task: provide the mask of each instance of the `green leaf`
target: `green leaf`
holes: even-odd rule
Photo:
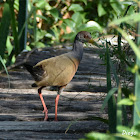
[[[38,2],[37,0],[36,7],[41,9],[45,9],[46,3],[48,3],[44,0],[39,0]]]
[[[120,16],[122,9],[123,11],[121,3],[117,0],[110,0],[110,3],[112,7],[118,16],[119,14]]]
[[[4,62],[1,56],[0,57],[0,61],[2,64],[4,68],[8,78],[8,84],[9,86],[8,87],[10,88],[10,77],[8,71]]]
[[[44,16],[42,15],[36,15],[36,17],[38,17],[47,21],[49,20]]]
[[[8,35],[6,45],[7,47],[8,55],[10,55],[12,50],[13,50],[13,47],[10,40],[11,37],[9,36]]]
[[[54,17],[55,21],[57,22],[59,18],[59,13],[58,9],[55,8],[50,10],[50,14]]]
[[[74,23],[75,23],[73,27],[77,27],[81,25],[82,24],[83,24],[82,20],[83,22],[82,16],[80,12],[77,12],[73,14],[71,18],[72,18]]]
[[[69,11],[75,11],[73,12],[83,11],[84,10],[82,6],[78,4],[73,4],[69,7]]]
[[[45,46],[45,44],[41,42],[34,42],[30,44],[34,46],[37,48],[44,48]]]
[[[78,31],[82,31],[82,30],[91,32],[92,31],[96,31],[101,32],[102,31],[102,27],[96,22],[94,21],[90,21],[85,24],[81,25],[78,29]]]
[[[139,68],[138,65],[135,64],[133,67],[129,67],[127,68],[128,70],[129,71],[134,74],[137,72],[138,72]]]
[[[122,105],[117,104],[117,126],[120,125],[122,125],[122,120],[123,118],[122,115],[123,117],[122,112]],[[121,101],[120,100],[122,99],[122,93],[120,84],[119,83],[118,90],[117,103]]]
[[[33,6],[31,10],[28,14],[28,16],[21,30],[18,35],[18,40],[20,40],[22,33],[25,28],[26,25],[28,21],[31,17],[34,12],[36,11],[36,7]],[[30,27],[31,27],[31,26],[30,25]]]
[[[66,26],[70,27],[73,31],[76,23],[72,20],[70,19],[69,19],[64,19],[64,24],[65,22]]]
[[[33,49],[29,48],[31,47],[26,45],[26,50],[31,51]]]
[[[121,100],[118,102],[118,105],[133,105],[135,103],[133,101],[128,98],[125,98]]]
[[[13,1],[9,0],[6,2],[8,2],[10,9],[10,11],[11,15],[10,13],[11,19],[11,23],[12,31],[14,39],[15,53],[16,57],[18,55],[19,51],[19,44],[18,35],[17,26],[15,14],[14,8],[13,5],[14,7],[13,3],[14,5]]]
[[[131,129],[130,128],[125,126],[119,125],[117,127],[117,131],[121,133],[124,131],[122,130],[129,131],[130,133]]]
[[[140,13],[135,13],[133,14],[132,14],[128,16],[123,17],[118,19],[116,19],[109,23],[109,26],[120,25],[120,23],[125,22],[129,24],[129,23],[133,24],[139,21],[140,21]]]
[[[114,140],[116,139],[112,136],[108,134],[100,133],[96,132],[92,132],[87,134],[86,133],[86,138],[87,136],[88,140]]]
[[[3,59],[6,47],[6,42],[9,31],[10,19],[11,21],[10,16],[11,18],[9,4],[5,3],[4,6],[3,15],[1,20],[0,29],[0,55]]]
[[[76,33],[75,32],[71,32],[71,33],[63,35],[64,40],[65,39],[69,39],[68,40],[70,39],[73,40],[75,37]]]
[[[107,103],[110,98],[111,96],[112,98],[112,96],[117,90],[117,88],[112,88],[108,93],[105,99],[104,100],[103,104],[101,108],[101,111],[103,111],[103,110],[107,104]]]
[[[15,0],[14,3],[14,7],[18,12],[19,10],[19,0]]]
[[[140,50],[137,46],[133,41],[133,40],[129,38],[129,35],[120,28],[118,27],[116,27],[116,28],[128,42],[131,47],[138,58],[139,60],[140,58]]]
[[[46,30],[38,30],[36,34],[36,41],[38,41],[43,38],[46,34],[47,33]]]
[[[98,13],[99,17],[100,17],[106,14],[106,12],[102,6],[102,4],[100,2],[98,5]]]
[[[53,8],[48,4],[50,3],[46,2],[45,7],[46,10],[51,10]]]

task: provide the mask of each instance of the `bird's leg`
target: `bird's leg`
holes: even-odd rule
[[[43,113],[44,111],[45,115],[44,121],[46,121],[48,118],[48,110],[44,101],[41,91],[44,87],[43,85],[42,87],[38,89],[38,92],[43,106],[44,110]]]
[[[57,121],[57,111],[59,98],[61,92],[63,92],[63,88],[64,89],[66,85],[64,86],[59,87],[57,95],[55,101],[55,121]]]
[[[55,100],[55,121],[57,121],[57,110],[59,98],[60,95],[58,93]]]

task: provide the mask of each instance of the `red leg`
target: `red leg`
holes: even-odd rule
[[[55,121],[57,121],[57,110],[59,98],[60,95],[58,93],[55,100]]]
[[[43,106],[44,110],[43,113],[44,111],[45,115],[44,121],[46,121],[48,118],[48,110],[44,101],[41,91],[43,87],[42,87],[38,89],[38,92]]]
[[[61,93],[62,91],[63,93],[63,89],[67,86],[66,85],[64,86],[58,87],[58,93],[55,100],[55,121],[57,121],[57,111],[58,105],[59,97]]]

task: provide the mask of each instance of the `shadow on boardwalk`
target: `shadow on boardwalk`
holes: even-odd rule
[[[100,64],[104,63],[99,59],[98,49],[94,48],[84,48],[84,57],[74,78],[69,84],[61,95],[60,98],[58,110],[58,122],[54,122],[54,106],[56,94],[56,91],[50,91],[50,86],[43,90],[43,96],[49,111],[49,120],[46,122],[43,121],[44,115],[42,112],[43,106],[42,108],[41,102],[37,93],[37,89],[34,89],[30,86],[33,82],[33,80],[29,73],[23,68],[18,69],[10,71],[11,88],[8,90],[8,82],[7,78],[5,74],[0,74],[0,119],[1,123],[0,130],[0,139],[11,139],[76,139],[84,137],[84,134],[91,131],[98,131],[103,132],[107,130],[107,125],[102,122],[94,120],[92,116],[97,117],[107,118],[106,111],[102,112],[100,110],[103,100],[106,94],[106,74],[105,67]],[[36,58],[38,61],[43,58],[38,55],[43,56],[47,58],[53,56],[58,55],[69,51],[65,48],[59,49],[48,48],[41,52],[35,51],[30,57],[30,59]],[[24,55],[18,57],[17,63],[23,59]],[[66,134],[64,133],[70,124],[72,124]]]

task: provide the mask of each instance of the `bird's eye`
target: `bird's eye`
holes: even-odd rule
[[[84,34],[84,38],[87,38],[89,36],[85,35]]]

